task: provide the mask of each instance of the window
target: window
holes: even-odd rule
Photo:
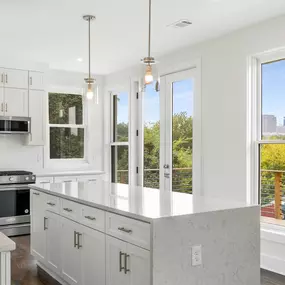
[[[112,113],[112,128],[111,159],[111,181],[114,183],[118,183],[129,184],[129,102],[128,93],[123,92],[116,94],[112,94]]]
[[[82,96],[77,94],[49,93],[49,143],[49,155],[50,159],[84,159],[85,157],[84,139],[85,135],[85,131],[83,111],[83,103]]]
[[[284,78],[285,74],[285,59],[281,59],[283,60],[264,62],[260,64],[261,77],[261,98],[259,106],[258,151],[259,149],[259,188],[261,208],[261,216],[273,219],[284,220],[285,214],[285,197],[284,193],[285,189],[285,82]]]

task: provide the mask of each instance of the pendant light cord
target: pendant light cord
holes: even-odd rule
[[[152,9],[151,4],[151,0],[149,0],[149,30],[148,45],[148,57],[150,57],[151,51],[151,15]]]
[[[89,80],[91,77],[91,46],[90,48],[91,42],[91,38],[90,25],[91,19],[90,17],[88,21],[89,27],[89,36],[88,34],[89,40]]]

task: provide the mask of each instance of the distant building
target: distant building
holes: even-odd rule
[[[262,115],[262,130],[263,134],[266,133],[276,133],[277,131],[277,120],[275,116],[273,115]]]
[[[285,126],[277,126],[277,134],[284,135],[285,135]]]

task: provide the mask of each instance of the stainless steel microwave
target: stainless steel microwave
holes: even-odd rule
[[[31,118],[29,117],[10,117],[0,116],[0,134],[28,134],[30,133],[31,125]]]

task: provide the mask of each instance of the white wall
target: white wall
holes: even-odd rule
[[[44,147],[38,146],[26,146],[23,139],[20,135],[0,135],[0,168],[31,170],[35,172],[43,170],[45,168],[52,168],[46,164]],[[87,108],[88,116],[88,128],[89,132],[88,137],[88,156],[92,163],[86,167],[97,170],[103,170],[103,156],[101,150],[103,146],[103,138],[102,134],[103,130],[103,100],[102,96],[103,80],[103,76],[96,76],[97,82],[99,86],[99,105],[93,104]],[[85,74],[65,71],[51,70],[46,67],[39,70],[45,70],[46,91],[54,90],[67,92],[73,90],[82,90]],[[6,67],[29,69],[35,69],[25,62],[25,65],[21,64],[5,62]]]
[[[249,146],[249,139],[247,135],[247,118],[248,114],[247,105],[247,63],[248,57],[255,54],[285,46],[284,28],[285,24],[285,15],[235,32],[221,38],[198,44],[159,59],[159,69],[161,74],[183,69],[190,65],[194,59],[201,58],[202,64],[202,121],[203,191],[206,196],[217,196],[242,201],[247,201],[248,188],[249,171],[247,163]],[[126,83],[130,77],[133,79],[139,77],[139,68],[136,67],[106,76],[105,84],[106,92]],[[268,268],[268,257],[285,261],[285,239],[279,245],[280,251],[275,249],[277,243],[272,241],[262,240],[262,250],[264,250],[263,266]]]

